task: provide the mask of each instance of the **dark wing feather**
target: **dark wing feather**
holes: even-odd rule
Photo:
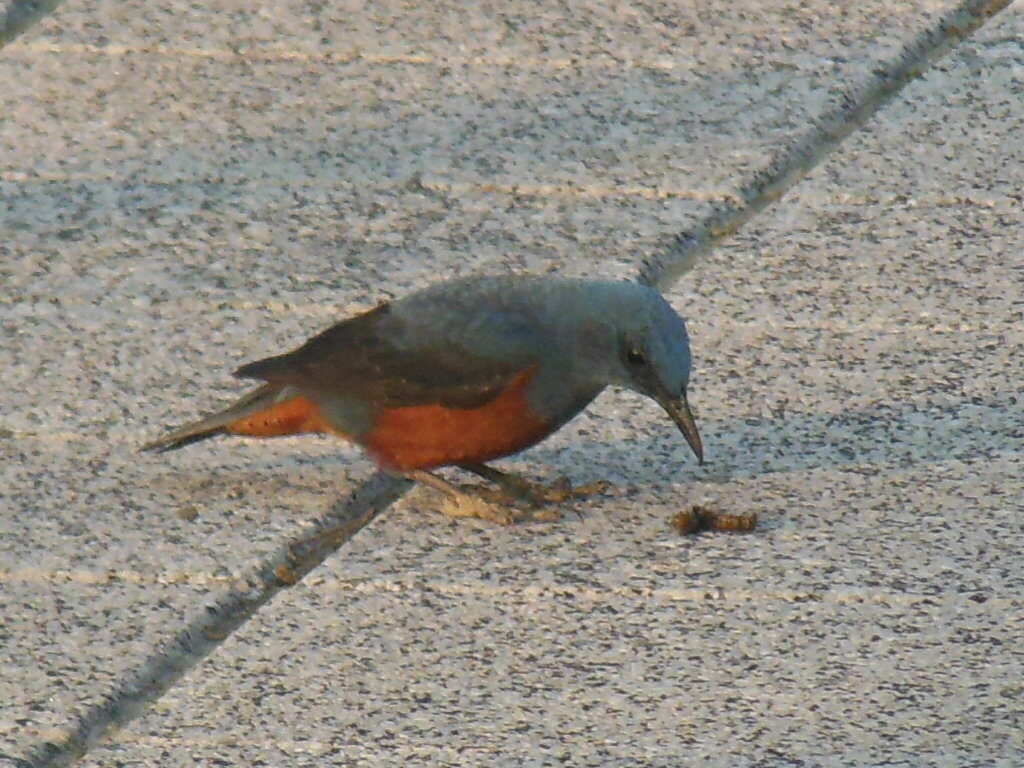
[[[503,390],[524,368],[523,363],[476,356],[456,342],[433,339],[419,343],[408,343],[409,336],[416,336],[416,330],[405,327],[392,314],[389,304],[382,304],[375,309],[332,326],[290,353],[261,360],[243,366],[234,373],[239,377],[260,379],[278,385],[361,399],[381,407],[397,407],[434,404],[455,408],[470,408],[486,403]],[[420,333],[426,339],[431,334],[425,326]]]

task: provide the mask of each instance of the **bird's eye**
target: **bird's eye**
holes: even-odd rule
[[[640,351],[635,348],[631,348],[627,350],[626,357],[627,362],[632,366],[641,367],[646,365],[646,357]]]

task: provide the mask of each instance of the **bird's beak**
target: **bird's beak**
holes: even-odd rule
[[[691,411],[685,393],[677,398],[665,396],[657,398],[658,402],[668,414],[678,427],[696,456],[699,464],[703,464],[703,449],[701,440]]]

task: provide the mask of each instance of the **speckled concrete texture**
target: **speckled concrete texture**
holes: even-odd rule
[[[791,195],[682,281],[669,297],[690,321],[697,363],[692,396],[709,453],[702,469],[655,405],[611,392],[561,434],[506,465],[538,475],[613,479],[623,494],[580,504],[560,522],[506,528],[441,518],[429,492],[415,490],[307,579],[273,601],[139,719],[87,754],[83,765],[608,765],[1017,765],[1024,760],[1024,592],[1020,378],[1022,255],[1021,37],[1024,21],[1019,3],[910,89]],[[340,315],[448,274],[525,269],[625,276],[666,237],[698,220],[869,70],[952,4],[719,4],[619,6],[392,4],[157,7],[70,3],[0,52],[0,264],[4,391],[0,415],[1,765],[63,739],[75,718],[172,639],[182,624],[371,472],[356,450],[318,439],[206,444],[163,458],[137,456],[138,442],[238,391],[226,374],[235,364],[290,345]],[[677,537],[667,518],[695,502],[761,516],[756,534]]]

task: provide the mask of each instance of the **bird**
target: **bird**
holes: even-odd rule
[[[655,400],[676,425],[701,465],[704,450],[687,397],[692,356],[685,322],[656,289],[636,281],[587,279],[553,275],[508,274],[457,278],[435,284],[336,323],[292,351],[242,365],[233,375],[263,382],[225,408],[141,446],[143,450],[166,451],[219,435],[266,437],[311,433],[329,433],[359,445],[383,470],[400,474],[460,500],[461,491],[432,471],[448,465],[463,468],[521,496],[539,498],[535,485],[487,464],[539,443],[574,417],[610,385],[628,389]],[[515,518],[486,504],[479,516],[506,523]]]

